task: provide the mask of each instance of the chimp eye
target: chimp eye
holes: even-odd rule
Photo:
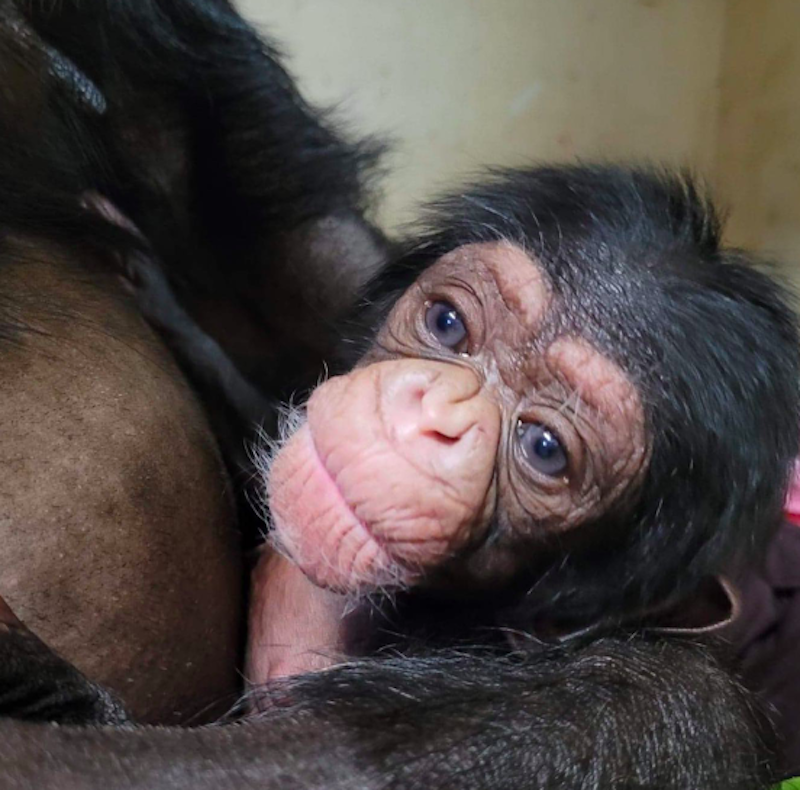
[[[449,302],[437,301],[429,306],[425,318],[426,326],[428,330],[442,346],[453,349],[457,348],[467,337],[466,327],[459,313]]]
[[[556,476],[562,473],[567,467],[567,454],[562,442],[553,430],[542,424],[519,422],[517,429],[517,436],[526,459],[533,468],[542,473],[549,476]]]

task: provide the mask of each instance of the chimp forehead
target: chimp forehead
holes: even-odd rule
[[[565,312],[577,330],[631,371],[652,369],[655,352],[647,337],[654,324],[672,319],[664,305],[672,281],[697,278],[698,269],[708,268],[718,251],[720,226],[712,204],[687,177],[654,170],[609,166],[573,166],[495,171],[488,179],[430,204],[408,251],[383,277],[378,288],[400,293],[432,262],[459,247],[473,243],[505,241],[517,246],[542,265],[552,289],[569,308]]]
[[[539,333],[551,302],[552,287],[548,277],[541,267],[527,255],[523,249],[511,242],[501,241],[463,245],[443,256],[423,277],[456,277],[473,281],[474,285],[491,286],[491,290],[508,310],[525,328],[526,334]]]

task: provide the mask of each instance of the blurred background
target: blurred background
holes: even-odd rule
[[[416,203],[478,170],[483,165],[598,158],[653,159],[691,167],[711,183],[720,203],[729,211],[728,240],[782,260],[796,284],[800,286],[800,0],[238,0],[243,13],[282,43],[290,68],[310,101],[338,107],[338,115],[354,130],[388,135],[395,142],[380,220],[391,228],[413,217]]]

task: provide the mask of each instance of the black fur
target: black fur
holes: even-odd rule
[[[328,114],[310,107],[299,94],[272,44],[257,35],[224,0],[190,2],[105,0],[20,0],[0,6],[0,60],[9,67],[0,125],[0,266],[4,258],[3,237],[23,232],[55,241],[84,254],[121,260],[143,244],[140,239],[83,207],[85,194],[104,194],[132,220],[146,239],[147,251],[158,258],[178,302],[189,308],[228,303],[239,324],[214,337],[244,377],[256,386],[261,398],[247,398],[245,414],[233,407],[229,391],[222,392],[198,366],[187,367],[187,375],[206,397],[211,417],[234,471],[243,457],[241,436],[259,421],[270,427],[275,403],[314,384],[339,335],[335,318],[350,305],[360,285],[384,260],[386,241],[365,215],[383,145],[372,139],[348,139]],[[0,297],[0,339],[20,341],[28,322]],[[242,356],[237,331],[261,337],[259,348]],[[86,101],[86,90],[98,91],[103,101]]]
[[[773,779],[768,759],[772,738],[771,729],[748,695],[706,649],[684,641],[639,640],[601,639],[584,648],[556,647],[537,655],[498,656],[454,652],[357,662],[287,682],[272,689],[273,708],[244,724],[206,728],[96,729],[0,722],[0,785],[11,790],[117,790],[214,790],[218,787],[313,790],[412,790],[441,786],[457,790],[685,790],[689,788],[748,790],[767,787]]]
[[[331,307],[304,284],[310,258],[326,254],[301,246],[317,222],[336,222],[329,247],[346,244],[354,263],[342,259],[340,278],[359,279],[359,258],[381,260],[384,240],[365,217],[373,175],[384,147],[373,139],[349,140],[328,115],[306,105],[277,56],[274,46],[255,34],[225,0],[191,2],[103,0],[20,0],[0,8],[0,56],[27,78],[10,84],[0,122],[0,229],[35,233],[73,245],[103,242],[106,249],[126,251],[124,234],[81,208],[80,197],[91,190],[107,196],[136,224],[165,269],[180,298],[234,300],[247,319],[274,338],[279,351],[259,366],[240,363],[264,391],[288,391],[314,380],[320,363],[318,355],[304,369],[298,359],[309,355],[308,346],[318,343],[326,353],[333,331],[327,324]],[[287,297],[258,291],[252,285],[261,272],[279,268],[286,271],[300,310],[307,309],[306,326],[317,319],[316,336],[309,341],[273,317]],[[106,101],[101,109],[76,94],[75,80],[90,80]],[[78,70],[65,76],[64,58]]]
[[[127,721],[127,715],[122,706],[108,691],[90,681],[76,669],[50,650],[33,634],[22,626],[0,626],[0,660],[2,667],[0,674],[0,717],[12,717],[20,720],[40,722],[58,721],[63,724],[87,724],[121,725]]]
[[[133,217],[170,266],[185,266],[187,239],[199,235],[195,243],[224,244],[226,266],[247,266],[251,261],[230,254],[231,243],[241,249],[256,235],[260,237],[284,233],[308,220],[331,214],[365,210],[365,178],[380,154],[382,146],[370,141],[347,143],[324,116],[309,108],[280,64],[275,46],[256,35],[225,0],[173,3],[162,0],[101,0],[89,4],[74,0],[30,0],[20,3],[31,26],[49,44],[68,55],[108,98],[108,113],[94,122],[102,129],[105,183],[93,183]],[[177,186],[164,179],[182,163],[166,161],[176,145],[191,159],[191,199],[177,211],[178,197],[169,190]],[[115,134],[132,127],[142,138],[125,147]],[[182,272],[186,277],[203,277],[202,268],[193,263]],[[76,143],[83,148],[96,148],[96,136]],[[128,114],[137,110],[146,112],[147,120],[138,122]],[[144,96],[155,104],[136,106]],[[183,222],[185,233],[174,237]]]
[[[257,722],[206,729],[103,729],[0,722],[0,785],[11,788],[262,787],[337,788],[700,788],[752,789],[770,781],[769,730],[747,696],[708,651],[684,640],[626,636],[502,655],[487,648],[365,660],[292,681],[275,691],[274,707]],[[80,198],[89,189],[107,194],[137,223],[182,300],[200,293],[232,297],[267,325],[278,305],[247,300],[247,278],[291,255],[309,223],[325,217],[355,218],[369,240],[375,232],[361,217],[369,198],[364,175],[378,157],[375,145],[346,142],[301,100],[271,49],[221,0],[27,1],[0,7],[0,61],[18,67],[21,77],[0,100],[0,229],[3,235],[24,232],[68,243],[75,252],[109,250],[124,257],[142,242],[81,207]],[[668,504],[662,469],[654,469],[639,511],[623,514],[636,525],[621,568],[611,556],[572,556],[561,574],[547,575],[554,617],[609,620],[657,599],[678,594],[769,530],[797,429],[795,336],[790,314],[769,282],[722,258],[703,206],[678,183],[611,168],[509,174],[441,205],[437,215],[445,220],[379,282],[374,297],[401,286],[440,252],[470,240],[512,238],[543,259],[562,299],[587,317],[581,329],[608,349],[628,349],[623,360],[645,392],[650,422],[682,489]],[[5,701],[20,691],[49,701],[77,679],[50,656],[31,656],[0,632],[0,693]],[[65,706],[63,720],[108,721],[108,707],[95,717],[96,690],[76,684],[89,705]],[[723,388],[709,370],[753,362],[739,393]],[[272,392],[289,370],[271,362],[269,370],[247,370],[252,380]],[[725,326],[720,352],[687,344],[695,329],[716,337]],[[764,424],[746,474],[744,430],[755,425],[755,416]],[[32,89],[44,95],[33,138],[24,113]],[[5,336],[25,340],[16,305],[6,305]],[[667,273],[629,268],[640,249]],[[697,467],[710,449],[721,456],[719,471]],[[540,586],[531,591],[531,610],[546,609]],[[683,414],[686,390],[695,395],[697,413]],[[677,366],[659,385],[655,363]],[[31,709],[6,705],[4,713],[25,717]],[[604,297],[613,285],[617,321]],[[591,252],[595,268],[572,265]],[[762,399],[770,404],[770,413],[756,412]],[[610,586],[605,562],[618,574]],[[712,286],[698,291],[693,276]]]

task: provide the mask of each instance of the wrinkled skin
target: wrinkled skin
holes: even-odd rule
[[[419,585],[456,591],[462,598],[483,589],[508,587],[518,572],[537,565],[537,551],[551,534],[574,532],[635,490],[649,455],[642,410],[635,387],[617,365],[582,339],[555,331],[557,317],[547,282],[539,266],[520,249],[507,244],[482,244],[457,249],[433,265],[399,301],[365,357],[352,373],[331,379],[316,390],[308,402],[307,419],[286,444],[271,467],[268,486],[276,543],[292,562],[266,554],[262,562],[282,569],[273,576],[258,568],[253,581],[248,678],[253,682],[321,664],[347,641],[316,614],[344,609],[343,598],[332,593],[353,594]],[[524,424],[542,424],[555,431],[565,448],[569,465],[555,476],[541,472],[527,456],[518,436]],[[456,308],[468,332],[455,349],[443,345],[425,321],[433,306],[444,302]],[[289,586],[308,606],[295,605],[301,624],[284,608],[272,608]],[[294,661],[273,655],[268,645],[294,645]],[[331,593],[325,594],[298,577],[301,573]]]
[[[353,373],[331,380],[316,390],[308,403],[308,420],[277,459],[270,477],[270,500],[279,542],[315,583],[343,592],[416,582],[422,574],[444,575],[458,567],[459,579],[488,586],[503,584],[535,555],[537,538],[546,533],[571,531],[609,508],[637,485],[648,456],[642,410],[635,387],[619,367],[580,338],[552,333],[547,285],[537,264],[511,245],[485,244],[458,249],[432,266],[394,308],[371,350]],[[536,470],[516,437],[525,424],[541,424],[555,431],[565,449],[569,466],[553,476]],[[461,348],[447,349],[424,324],[433,303],[453,304],[468,327]],[[485,537],[495,515],[504,519],[491,543]]]
[[[85,286],[103,284],[119,295],[117,277],[84,268],[104,244],[120,251],[130,249],[118,236],[76,214],[79,198],[89,190],[105,194],[140,226],[165,270],[180,307],[208,330],[233,358],[233,366],[217,368],[220,357],[191,357],[188,345],[171,345],[177,357],[196,375],[199,360],[205,363],[195,383],[214,415],[214,397],[227,392],[202,387],[240,365],[265,389],[292,379],[287,372],[313,363],[332,346],[315,325],[300,332],[305,316],[292,305],[314,306],[323,289],[311,288],[306,272],[328,271],[328,263],[345,258],[356,266],[340,285],[358,285],[381,259],[373,244],[360,245],[364,255],[339,252],[351,240],[375,241],[369,227],[353,221],[363,204],[354,174],[365,160],[359,146],[345,150],[313,121],[269,50],[242,24],[226,0],[111,0],[101,3],[31,1],[21,4],[40,34],[77,63],[107,96],[123,103],[115,124],[84,123],[48,74],[47,59],[22,57],[12,43],[9,75],[21,69],[28,83],[2,95],[14,108],[2,117],[13,125],[14,153],[0,155],[2,218],[9,229],[71,240],[62,247],[76,257],[63,269],[48,259],[49,271],[75,272]],[[421,655],[409,643],[396,658],[370,658],[306,675],[267,692],[274,703],[266,716],[239,726],[204,728],[107,728],[0,722],[0,783],[13,788],[90,788],[168,786],[172,788],[264,787],[379,788],[459,787],[482,790],[503,787],[666,787],[751,788],[766,783],[768,766],[763,727],[749,699],[707,652],[688,643],[623,633],[619,637],[547,650],[530,644],[512,654],[481,642],[477,650],[437,650],[433,641]],[[116,339],[99,347],[116,351],[127,339],[114,331],[115,300],[87,328],[83,310],[59,311],[67,286],[58,278],[54,288],[38,288],[26,299],[9,299],[10,319],[0,325],[4,342],[44,375],[60,374],[68,385],[60,393],[85,393],[96,380],[104,389],[89,417],[115,416],[105,442],[92,445],[106,465],[91,471],[114,480],[119,467],[141,460],[135,443],[112,446],[115,426],[135,426],[149,442],[148,460],[165,473],[155,481],[168,486],[185,479],[173,469],[179,447],[173,426],[158,421],[164,415],[187,419],[169,396],[162,402],[158,376],[138,368],[153,335],[134,333],[121,380],[111,382],[112,361],[96,353],[93,328]],[[106,714],[70,719],[68,710],[29,709],[33,695],[65,692],[65,677],[92,707],[92,680],[84,678],[83,692],[75,671],[17,625],[10,624],[0,642],[0,714],[94,725],[114,721],[114,705],[100,705]],[[151,536],[130,555],[110,555],[129,585],[145,577],[167,596],[160,604],[186,603],[185,618],[174,618],[171,635],[177,641],[209,614],[202,607],[189,611],[190,592],[206,582],[203,558],[178,570],[184,598],[168,587],[171,577]],[[46,370],[37,357],[42,339],[36,332],[15,334],[18,324],[46,312],[51,303],[67,320],[64,335],[83,351]],[[666,212],[657,195],[633,201],[636,216],[623,216],[622,227],[665,232],[656,215],[676,224],[670,242],[685,233],[680,196]],[[179,522],[182,508],[191,516],[215,481],[199,474],[180,496],[170,490],[173,522],[163,532],[179,526],[182,540],[203,540],[191,531],[206,528],[207,510],[188,524]],[[761,388],[771,396],[751,399],[779,404],[780,378],[795,379],[786,355],[768,353],[779,341],[774,321],[762,334],[773,342],[757,347],[774,386]],[[265,563],[254,576],[258,585],[266,577],[282,580],[283,602],[294,606],[284,621],[263,611],[267,623],[297,623],[306,576],[285,576]],[[60,413],[67,428],[71,410],[44,398],[42,415],[25,396],[31,382],[22,375],[12,418],[35,428],[38,421]],[[646,546],[657,556],[671,592],[685,576],[679,564],[693,556],[685,544],[667,555],[658,553],[658,541],[648,539]],[[71,556],[72,584],[78,590],[89,584],[81,572],[106,574],[106,584],[92,592],[103,605],[117,578],[105,566],[79,565]],[[337,600],[317,600],[315,619],[337,626],[320,643],[338,644]],[[453,546],[474,533],[474,557],[489,543],[480,537],[482,523],[480,517],[463,526],[454,518]],[[552,204],[541,178],[524,176],[524,216],[540,221],[530,202],[538,194]],[[763,421],[765,431],[794,436],[786,405]],[[152,323],[185,339],[187,315],[169,312]],[[81,488],[73,490],[69,505],[96,518],[97,502]],[[484,585],[493,584],[493,572],[514,560],[506,549],[497,563],[469,572]],[[72,446],[83,450],[89,431],[54,446],[68,460]],[[347,300],[334,299],[330,310],[321,309],[326,324],[347,312]],[[123,668],[159,673],[158,664],[140,665],[122,652]],[[604,595],[594,613],[603,617],[616,612],[614,597]],[[494,489],[501,493],[517,473],[499,468]],[[755,470],[773,481],[778,463],[762,459]],[[319,269],[295,265],[322,246]],[[124,478],[108,495],[136,490],[136,476]],[[126,423],[115,408],[132,400],[140,406]],[[82,289],[74,304],[93,316],[91,295]],[[706,493],[681,501],[682,517],[689,501],[702,516]],[[100,541],[117,523],[104,518],[93,535]],[[425,548],[421,560],[427,578],[437,557]],[[613,172],[606,172],[600,181],[610,178],[618,197],[626,192]],[[503,186],[512,199],[498,201],[506,214],[516,195],[512,183]],[[186,384],[169,366],[159,369],[181,389]],[[276,657],[277,674],[285,673],[292,656]],[[17,127],[21,109],[37,134]],[[391,560],[396,567],[421,567],[400,556]],[[120,642],[150,635],[135,629],[121,637]],[[103,360],[88,377],[82,361]],[[432,361],[461,359],[440,349]],[[150,483],[146,493],[158,502],[161,489]],[[600,276],[586,293],[604,293]],[[200,694],[209,690],[202,676],[194,676]],[[745,410],[727,410],[738,426]],[[463,221],[455,246],[467,244]],[[289,634],[313,644],[315,633]],[[609,279],[614,306],[620,282]],[[471,227],[488,228],[492,222],[480,217]],[[228,275],[231,264],[245,262],[233,278]],[[555,218],[567,228],[570,209]],[[53,109],[47,102],[60,94],[64,101]],[[268,264],[274,275],[252,276]],[[520,249],[532,249],[531,237],[520,240]],[[780,441],[763,441],[773,455]],[[611,572],[611,589],[625,575]],[[576,528],[555,534],[566,542]],[[448,222],[457,222],[463,208],[448,215]],[[101,161],[81,158],[91,148]],[[494,403],[506,420],[504,398]],[[270,321],[297,318],[281,328]],[[44,108],[48,114],[44,126],[36,114]],[[611,501],[625,502],[629,494],[623,491]],[[157,342],[157,358],[170,359]],[[139,619],[151,617],[150,609],[138,610]],[[71,519],[79,537],[84,523]],[[199,346],[208,349],[208,337],[199,336]],[[594,219],[598,205],[593,204],[586,219]],[[603,248],[619,237],[606,234]],[[533,322],[543,308],[533,304]],[[390,364],[393,355],[374,357]],[[337,593],[310,585],[330,597]],[[237,322],[239,307],[248,317]],[[310,142],[298,151],[298,139]],[[93,616],[89,606],[78,614]],[[506,524],[492,524],[486,534]],[[448,578],[435,579],[445,589]],[[149,523],[138,525],[146,536]]]
[[[500,421],[497,409],[480,395],[480,381],[471,371],[434,362],[405,361],[376,363],[327,382],[315,392],[308,404],[308,423],[296,433],[274,466],[270,503],[281,543],[315,583],[345,592],[414,582],[426,568],[435,567],[465,547],[489,509]]]

